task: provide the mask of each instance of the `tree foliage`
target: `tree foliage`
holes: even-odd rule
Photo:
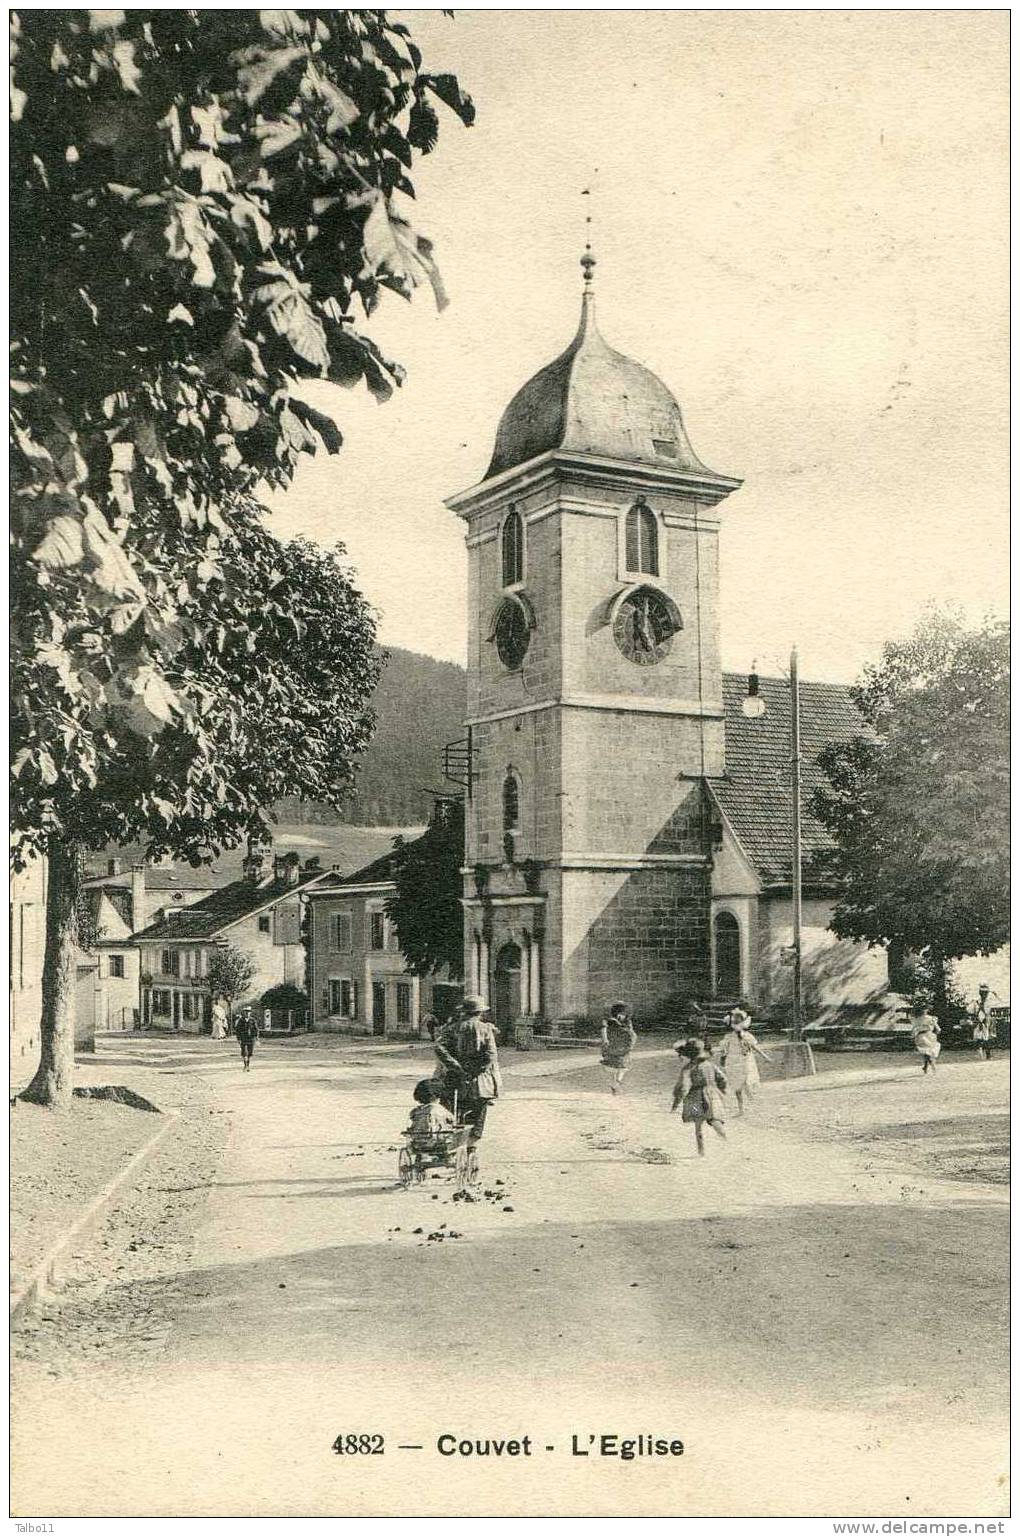
[[[438,101],[470,123],[474,109],[452,76],[428,74],[408,30],[379,11],[178,11],[13,12],[11,110],[12,547],[11,578],[16,856],[37,849],[73,884],[82,849],[141,839],[157,850],[200,859],[237,841],[272,801],[291,792],[335,803],[351,782],[350,758],[369,734],[365,698],[375,679],[370,615],[337,560],[299,544],[283,549],[266,533],[258,488],[288,484],[303,453],[340,449],[340,429],[300,397],[304,380],[366,385],[382,401],[403,376],[361,329],[386,288],[407,297],[424,282],[445,302],[430,243],[407,221],[413,158],[435,147]],[[43,1098],[70,1095],[66,945],[74,933],[61,898],[48,941],[44,979]]]
[[[421,977],[448,967],[451,977],[462,978],[464,919],[461,905],[464,852],[464,802],[453,800],[440,802],[424,834],[411,842],[396,838],[391,869],[397,890],[386,902],[386,909],[396,928],[400,947],[409,967]]]
[[[69,11],[14,14],[12,110],[13,564],[15,651],[22,665],[15,702],[26,724],[16,761],[17,782],[38,802],[57,783],[92,786],[126,739],[183,724],[201,746],[201,713],[184,687],[187,648],[217,647],[218,631],[207,631],[211,586],[229,583],[240,554],[268,560],[253,493],[260,484],[285,485],[302,454],[341,446],[338,428],[299,398],[303,379],[365,384],[382,400],[402,376],[355,324],[356,311],[369,315],[385,287],[406,295],[426,279],[441,293],[429,243],[413,233],[398,205],[413,193],[407,168],[435,143],[435,97],[470,121],[473,109],[450,76],[429,76],[407,31],[378,12]],[[61,826],[51,815],[41,826],[21,814],[16,823],[38,845]]]
[[[244,538],[225,538],[223,572],[191,607],[169,677],[183,708],[170,713],[154,735],[132,715],[116,720],[73,682],[65,656],[55,647],[48,678],[40,680],[35,660],[19,647],[11,662],[16,709],[12,718],[15,820],[23,842],[47,848],[54,832],[93,848],[146,840],[150,851],[202,861],[258,823],[276,798],[298,791],[337,804],[354,781],[354,759],[370,738],[373,717],[368,702],[379,671],[372,616],[343,562],[341,546],[330,552],[300,539],[282,545],[255,523]],[[48,742],[55,772],[44,777],[30,771],[40,741]],[[98,651],[92,669],[102,677],[112,664]],[[24,627],[32,611],[27,602],[17,618]]]
[[[970,630],[950,614],[931,614],[905,642],[888,643],[880,663],[868,669],[852,693],[868,730],[847,743],[831,745],[820,757],[829,785],[815,792],[812,809],[835,838],[835,872],[844,884],[831,925],[842,936],[928,954],[942,978],[945,960],[994,951],[1007,940],[1009,929],[1008,710],[1009,642],[1007,625],[992,621]]]
[[[284,982],[273,985],[263,993],[259,1003],[264,1008],[279,1010],[307,1010],[309,1006],[309,995],[295,983]]]
[[[207,979],[212,998],[221,997],[231,1005],[246,996],[256,973],[256,963],[252,956],[234,946],[228,945],[214,949],[208,958]]]

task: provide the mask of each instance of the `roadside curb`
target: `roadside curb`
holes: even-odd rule
[[[119,1172],[102,1188],[68,1230],[50,1249],[25,1284],[10,1291],[10,1323],[41,1301],[58,1277],[62,1262],[74,1244],[91,1232],[106,1209],[130,1178],[142,1167],[179,1122],[182,1113],[177,1109],[171,1108],[159,1112],[166,1120],[148,1141],[141,1146]]]

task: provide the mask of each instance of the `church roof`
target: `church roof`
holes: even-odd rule
[[[716,799],[764,886],[790,884],[792,865],[791,837],[792,791],[790,755],[790,687],[787,679],[760,677],[760,694],[766,704],[766,713],[758,719],[747,719],[741,708],[747,693],[747,675],[723,674],[726,774],[709,782]],[[802,823],[802,854],[805,879],[810,879],[812,862],[832,847],[831,837],[811,813],[811,792],[826,782],[817,758],[827,744],[846,741],[863,731],[865,725],[852,702],[848,685],[801,681]]]
[[[595,319],[594,296],[588,283],[584,292],[580,323],[574,339],[561,355],[537,373],[517,392],[503,413],[486,480],[557,448],[628,461],[638,461],[718,479],[696,456],[685,431],[680,406],[664,383],[648,369],[610,347],[599,332]]]

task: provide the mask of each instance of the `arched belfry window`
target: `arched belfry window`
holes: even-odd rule
[[[655,576],[659,576],[658,526],[655,515],[644,501],[639,501],[626,513],[625,540],[625,551],[626,569],[630,572],[638,572]]]
[[[520,823],[520,789],[518,779],[511,769],[506,775],[503,783],[502,798],[502,806],[503,828],[504,833],[518,831]]]
[[[502,562],[502,586],[507,587],[521,583],[524,578],[524,531],[522,517],[515,507],[511,507],[503,524],[501,540]]]

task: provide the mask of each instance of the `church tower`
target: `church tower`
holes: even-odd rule
[[[617,995],[630,1003],[637,1017],[649,1017],[670,997],[708,994],[711,836],[702,782],[725,769],[718,605],[717,504],[741,483],[707,469],[693,453],[678,404],[658,377],[608,346],[596,326],[592,255],[585,252],[581,322],[570,346],[514,395],[499,424],[492,461],[482,482],[446,502],[465,520],[469,565],[468,732],[471,740],[464,885],[466,986],[489,1000],[504,1038],[520,1016],[597,1017]]]

